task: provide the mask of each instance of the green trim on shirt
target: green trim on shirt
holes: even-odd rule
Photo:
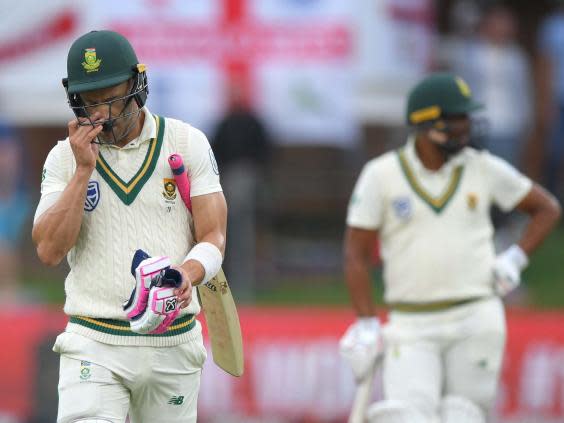
[[[167,329],[167,331],[161,334],[140,334],[131,331],[129,322],[122,320],[85,317],[81,316],[70,316],[70,323],[76,324],[101,332],[113,335],[126,336],[160,337],[165,337],[179,335],[190,331],[196,324],[195,314],[188,314],[175,320]]]
[[[438,214],[442,212],[454,196],[461,181],[463,170],[463,166],[457,166],[452,173],[451,178],[447,186],[447,189],[438,197],[431,196],[420,184],[417,180],[413,171],[409,165],[405,153],[405,148],[397,151],[401,169],[413,191]]]
[[[123,181],[114,171],[104,158],[101,151],[97,159],[96,169],[110,187],[122,201],[125,205],[130,205],[135,199],[144,185],[153,173],[159,158],[164,136],[165,122],[164,118],[153,115],[156,122],[157,138],[152,138],[149,142],[149,147],[143,162],[135,175],[127,182]]]

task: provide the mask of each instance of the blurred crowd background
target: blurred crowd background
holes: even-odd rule
[[[484,103],[485,132],[477,144],[502,157],[552,191],[561,201],[564,197],[564,2],[555,0],[501,2],[490,0],[403,0],[389,1],[285,0],[159,1],[123,2],[109,13],[109,2],[99,1],[98,12],[81,8],[82,3],[59,0],[47,4],[26,0],[17,3],[5,2],[0,33],[0,289],[2,302],[63,301],[62,281],[66,268],[46,269],[36,259],[29,235],[34,209],[38,201],[42,164],[51,146],[66,136],[66,122],[72,118],[59,80],[66,75],[66,51],[74,38],[92,28],[113,28],[128,36],[149,68],[149,107],[153,112],[185,120],[204,130],[214,147],[230,209],[229,244],[226,267],[240,302],[299,301],[303,293],[305,302],[346,301],[341,280],[341,241],[348,198],[359,169],[367,160],[406,141],[403,109],[406,94],[419,77],[433,70],[452,70],[466,79],[476,98]],[[525,287],[529,292],[518,300],[541,306],[563,306],[564,295],[557,293],[563,279],[549,261],[564,250],[564,236],[561,228],[533,262]],[[513,241],[520,227],[521,219],[494,212],[501,244]],[[32,17],[27,13],[31,6],[38,10]]]
[[[564,1],[418,0],[213,0],[65,1],[1,0],[0,31],[0,303],[2,309],[47,304],[59,309],[64,299],[63,281],[67,263],[49,269],[39,263],[30,238],[33,213],[38,200],[43,162],[49,150],[67,135],[66,123],[73,118],[60,81],[66,74],[66,52],[74,39],[90,29],[113,29],[131,39],[141,61],[147,64],[150,91],[148,106],[153,113],[182,119],[205,131],[214,149],[230,211],[226,271],[237,300],[241,305],[347,305],[341,268],[341,247],[347,203],[355,179],[366,160],[404,143],[408,130],[404,124],[405,94],[420,77],[433,70],[452,70],[467,80],[476,98],[484,103],[485,133],[476,143],[513,164],[564,201]],[[522,287],[507,300],[512,306],[538,309],[564,308],[564,229],[561,225],[533,258]],[[515,241],[523,224],[523,217],[492,211],[498,230],[496,241],[500,248]],[[379,284],[379,271],[375,265],[375,281]]]

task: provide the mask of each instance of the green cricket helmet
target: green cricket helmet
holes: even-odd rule
[[[107,102],[111,115],[111,106],[117,101],[124,101],[128,105],[133,99],[140,109],[145,105],[148,93],[148,86],[145,65],[139,63],[136,54],[128,40],[120,34],[112,31],[102,30],[87,33],[75,40],[69,51],[67,61],[67,76],[62,82],[66,90],[69,104],[77,118],[90,118],[90,107],[96,107],[101,105],[86,105],[79,94],[84,92],[112,87],[129,80],[133,81],[130,91],[125,97]],[[104,124],[104,130],[111,130],[116,120],[126,118],[137,112],[133,112],[109,119]]]
[[[478,146],[485,133],[487,126],[485,119],[470,118],[470,114],[482,108],[482,104],[474,101],[468,84],[460,77],[450,73],[435,73],[422,80],[410,92],[407,104],[406,117],[407,123],[417,130],[433,129],[443,134],[442,142],[436,135],[432,135],[431,139],[448,157],[458,153],[467,145]]]
[[[450,73],[436,73],[427,77],[418,83],[411,91],[408,98],[406,114],[407,123],[411,126],[425,125],[453,115],[465,115],[477,110],[483,108],[483,105],[473,100],[470,88],[466,82],[460,77]]]

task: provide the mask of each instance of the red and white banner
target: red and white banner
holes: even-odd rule
[[[277,140],[288,143],[352,144],[357,137],[359,118],[354,100],[363,86],[359,82],[367,73],[395,77],[395,87],[412,82],[403,76],[422,75],[429,60],[433,24],[432,0],[403,0],[346,2],[341,0],[130,0],[98,0],[95,7],[85,0],[54,0],[45,7],[34,0],[0,0],[3,12],[0,29],[0,110],[21,124],[64,123],[70,116],[60,81],[66,74],[66,56],[72,40],[92,29],[111,29],[122,33],[132,42],[141,61],[147,64],[150,88],[149,107],[156,113],[186,120],[209,132],[224,111],[228,85],[234,83],[243,88],[257,112],[262,116]]]
[[[353,318],[352,312],[341,308],[241,308],[240,315],[244,338],[246,366],[244,375],[240,378],[231,377],[215,366],[210,353],[203,372],[199,403],[201,419],[225,416],[247,418],[309,419],[310,422],[335,421],[346,418],[354,393],[354,383],[349,369],[341,360],[337,351],[337,341]],[[498,398],[497,413],[505,418],[528,418],[532,421],[564,418],[564,312],[513,311],[508,312],[508,345]],[[0,330],[4,347],[0,351],[0,415],[12,415],[24,421],[36,413],[41,396],[54,392],[56,385],[56,354],[49,352],[38,353],[39,345],[45,352],[45,344],[54,342],[55,335],[65,327],[66,317],[60,312],[36,307],[14,313],[0,312]],[[37,388],[40,380],[46,373],[53,378],[42,382],[44,392]],[[380,384],[376,381],[375,400],[381,396]]]

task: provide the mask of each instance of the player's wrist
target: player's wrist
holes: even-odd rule
[[[184,263],[186,263],[193,260],[199,263],[202,267],[204,271],[204,275],[200,283],[204,284],[213,278],[220,270],[223,260],[223,256],[220,250],[214,244],[207,242],[200,242],[193,247],[185,258]]]
[[[174,269],[175,269],[180,272],[180,273],[182,277],[182,282],[187,281],[191,286],[192,282],[192,279],[189,274],[189,273],[183,266],[179,265],[178,266],[174,265],[170,267]]]
[[[75,173],[75,177],[79,178],[80,179],[89,179],[95,167],[95,163],[94,166],[82,164],[78,164],[76,168]]]

